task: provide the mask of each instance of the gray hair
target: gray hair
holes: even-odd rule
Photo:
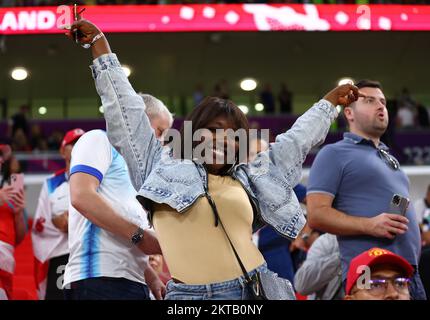
[[[159,116],[163,113],[168,117],[170,127],[173,123],[173,115],[164,104],[162,101],[155,97],[151,95],[147,94],[139,93],[139,95],[143,100],[145,104],[145,112],[150,119],[153,119]]]

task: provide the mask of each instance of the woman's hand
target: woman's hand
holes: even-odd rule
[[[348,106],[352,103],[358,100],[359,97],[363,97],[365,96],[359,93],[359,89],[355,86],[351,84],[345,84],[340,86],[339,86],[334,89],[325,95],[324,99],[330,102],[335,106],[340,105],[344,107]]]
[[[6,186],[6,187],[0,189],[0,205],[2,205],[8,201],[9,201],[14,191],[14,188],[10,186]]]
[[[74,32],[78,32],[78,40],[81,45],[91,45],[93,57],[95,59],[104,54],[112,53],[111,52],[108,42],[100,29],[96,25],[89,21],[84,19],[76,21],[70,26],[64,26],[60,28],[68,30],[70,31],[65,35],[72,40],[74,40]],[[98,35],[98,39],[94,38]]]
[[[12,193],[9,199],[13,204],[15,216],[21,213],[24,210],[25,206],[25,197],[24,192],[22,189],[17,192],[13,193]]]
[[[152,293],[156,299],[157,300],[163,300],[166,294],[166,288],[164,284],[160,279],[156,272],[155,271],[151,266],[147,265],[147,266],[144,273],[146,283]]]
[[[100,29],[95,25],[89,21],[87,20],[82,19],[82,20],[75,21],[71,26],[66,26],[68,25],[61,27],[64,29],[69,30],[69,32],[65,34],[72,40],[74,40],[74,33],[78,31],[78,39],[79,43],[84,44],[91,44],[92,41],[95,36],[101,33]]]

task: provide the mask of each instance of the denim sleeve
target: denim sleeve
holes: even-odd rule
[[[338,113],[331,103],[326,100],[322,99],[300,117],[296,121],[290,130],[277,136],[275,142],[270,147],[268,151],[270,161],[283,172],[288,181],[291,186],[295,186],[300,182],[302,170],[302,165],[307,155],[312,148],[322,143],[325,139],[331,124],[336,118]]]
[[[343,173],[342,165],[340,163],[340,156],[338,151],[337,153],[334,145],[327,145],[317,154],[310,171],[307,187],[307,194],[316,193],[323,193],[335,197],[338,192],[339,186],[340,185]]]
[[[334,278],[339,274],[341,266],[340,262],[339,251],[336,236],[329,234],[325,234],[319,237],[313,244],[309,250],[305,261],[295,274],[294,281],[295,287],[298,292],[303,295],[308,295],[316,292],[322,289]]]
[[[142,98],[133,89],[121,67],[120,63],[115,54],[105,54],[94,60],[91,67],[96,86],[97,91],[101,99],[104,110],[104,116],[106,120],[107,134],[110,142],[114,147],[124,158],[127,164],[132,182],[136,190],[139,190],[148,175],[151,171],[154,165],[160,158],[162,146],[156,138],[145,111],[145,105]]]

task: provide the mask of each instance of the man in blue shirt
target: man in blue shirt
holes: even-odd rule
[[[415,273],[411,286],[411,296],[415,299],[426,299],[425,292],[417,269],[420,253],[420,233],[413,206],[409,206],[405,216],[390,213],[390,203],[394,193],[409,198],[409,181],[406,175],[400,168],[398,161],[388,153],[388,147],[379,140],[385,131],[389,122],[385,97],[378,82],[364,80],[356,84],[363,96],[344,110],[350,131],[344,134],[343,140],[325,147],[319,152],[312,166],[308,183],[308,221],[311,227],[337,235],[341,255],[343,279],[345,279],[349,263],[352,258],[373,247],[387,249],[403,257],[415,268]]]

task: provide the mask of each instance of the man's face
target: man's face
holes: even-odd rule
[[[163,140],[163,135],[164,131],[170,128],[170,124],[168,116],[163,113],[163,114],[160,115],[152,119],[150,119],[151,126],[154,130],[156,138],[161,141]]]
[[[385,264],[372,267],[371,274],[371,280],[387,280],[387,285],[381,284],[375,283],[371,285],[371,289],[358,289],[356,284],[353,288],[350,295],[346,297],[346,299],[355,300],[410,300],[409,287],[407,284],[402,286],[398,280],[396,284],[395,279],[404,278],[404,273],[396,266]]]
[[[364,94],[367,97],[361,97],[350,107],[345,108],[345,115],[349,122],[351,129],[355,128],[361,131],[361,132],[380,137],[385,131],[388,125],[389,118],[388,117],[388,112],[386,106],[386,99],[381,89],[365,87],[360,89],[360,93]]]

